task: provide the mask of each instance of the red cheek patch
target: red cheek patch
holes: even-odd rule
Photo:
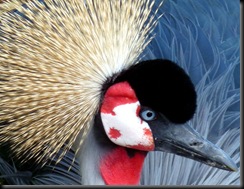
[[[108,114],[115,115],[114,111],[112,110],[116,107],[124,104],[128,104],[137,102],[138,100],[134,91],[131,87],[128,82],[121,82],[111,86],[107,91],[104,97],[103,102],[101,108],[101,112],[104,113]]]
[[[111,138],[116,139],[120,137],[121,135],[120,131],[114,128],[110,128],[109,135]]]

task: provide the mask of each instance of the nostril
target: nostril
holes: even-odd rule
[[[193,146],[199,146],[203,145],[203,143],[198,141],[193,141],[188,145]]]

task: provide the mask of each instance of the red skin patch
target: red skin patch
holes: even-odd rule
[[[120,137],[121,135],[120,131],[114,128],[110,128],[109,132],[109,136],[112,138],[116,139]]]
[[[115,107],[120,105],[134,103],[138,101],[138,100],[134,91],[131,87],[128,82],[124,81],[126,82],[121,82],[113,85],[108,89],[104,97],[103,102],[101,108],[101,112],[103,113],[115,115],[115,113],[113,110]]]
[[[136,111],[136,116],[139,117],[140,110],[140,108],[141,110],[140,105],[138,105]]]
[[[136,111],[136,115],[141,121],[141,125],[143,122],[143,121],[140,116],[139,113],[140,115],[140,109],[141,109],[140,105],[138,105]]]
[[[144,135],[145,135],[149,137],[153,136],[152,135],[152,133],[150,129],[146,128],[142,129],[144,130]]]
[[[153,151],[155,147],[154,143],[153,143],[149,146],[150,145],[146,146],[141,144],[133,145],[127,145],[128,148],[137,149],[137,150],[146,151]]]
[[[124,147],[117,147],[102,159],[100,163],[100,168],[101,174],[105,182],[105,184],[110,185],[138,185],[139,183],[142,167],[147,153],[142,151],[136,151],[135,149],[135,153],[133,157],[129,157]]]

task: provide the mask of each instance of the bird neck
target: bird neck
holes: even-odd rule
[[[118,146],[106,154],[104,156],[101,160],[99,166],[102,177],[106,185],[138,185],[140,180],[141,171],[143,166],[144,160],[146,156],[147,152],[130,149]]]

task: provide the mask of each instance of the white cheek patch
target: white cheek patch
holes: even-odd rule
[[[101,117],[104,128],[107,135],[112,142],[118,145],[139,150],[150,151],[154,149],[154,142],[152,133],[149,125],[138,116],[138,112],[140,105],[138,101],[134,103],[124,104],[117,106],[113,109],[114,114],[104,113],[101,112]]]

